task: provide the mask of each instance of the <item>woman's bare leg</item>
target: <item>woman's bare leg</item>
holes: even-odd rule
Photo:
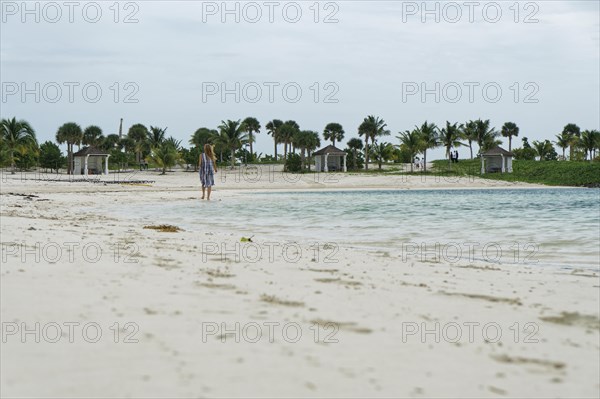
[[[213,187],[209,186],[207,188],[207,200],[210,200],[210,197],[212,188]]]
[[[205,188],[206,187],[202,186],[202,195],[201,199],[204,199],[205,195]]]

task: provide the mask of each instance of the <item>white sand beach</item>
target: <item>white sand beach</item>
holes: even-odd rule
[[[2,317],[1,388],[3,397],[556,397],[598,397],[600,367],[599,274],[587,269],[564,270],[525,264],[506,265],[466,260],[454,263],[415,258],[404,259],[399,251],[360,249],[341,245],[334,251],[324,242],[317,249],[307,240],[272,242],[278,231],[242,243],[239,231],[212,230],[209,219],[195,231],[165,232],[144,228],[150,224],[135,217],[118,218],[114,209],[175,201],[197,205],[200,201],[197,174],[178,171],[163,176],[153,171],[137,172],[123,178],[141,180],[141,184],[119,184],[115,175],[101,177],[109,183],[69,182],[66,175],[54,176],[64,181],[49,181],[48,176],[2,174],[1,188],[1,313]],[[211,208],[231,198],[252,192],[282,190],[433,189],[529,188],[541,186],[470,178],[441,178],[398,175],[328,174],[295,176],[266,170],[219,172],[212,200],[200,204]],[[246,249],[262,248],[262,259],[254,259]],[[245,215],[231,215],[243,225]]]

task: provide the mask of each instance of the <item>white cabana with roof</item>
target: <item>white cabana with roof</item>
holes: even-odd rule
[[[481,174],[488,173],[493,173],[497,172],[504,173],[513,173],[512,162],[514,155],[512,152],[507,151],[500,147],[495,147],[481,154]]]
[[[312,154],[315,159],[315,165],[316,171],[320,172],[339,171],[347,172],[347,164],[346,159],[347,155],[344,151],[339,149],[332,145],[327,146],[317,151]]]
[[[80,151],[73,154],[73,175],[85,175],[94,174],[98,175],[101,174],[108,175],[109,173],[108,164],[109,154],[92,146],[82,148]]]

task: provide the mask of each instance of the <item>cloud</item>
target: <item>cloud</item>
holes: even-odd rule
[[[302,18],[296,24],[285,21],[282,2],[270,24],[265,8],[259,23],[235,22],[230,14],[222,24],[220,15],[203,15],[202,2],[139,2],[134,24],[114,23],[110,3],[103,3],[103,19],[94,25],[79,19],[73,23],[21,23],[19,19],[10,19],[0,27],[2,81],[29,82],[78,81],[82,83],[93,81],[102,85],[104,96],[97,104],[79,100],[72,103],[24,102],[16,95],[2,105],[2,117],[15,116],[31,121],[43,140],[52,137],[57,127],[68,120],[81,118],[81,124],[96,123],[112,131],[121,116],[126,124],[143,123],[169,126],[169,132],[186,143],[190,133],[200,126],[214,127],[223,119],[239,119],[253,114],[264,124],[272,118],[296,119],[302,127],[321,131],[325,124],[336,120],[344,125],[350,139],[364,116],[371,113],[383,116],[394,132],[410,128],[426,119],[442,124],[448,119],[461,122],[471,118],[490,118],[498,127],[511,118],[520,125],[522,134],[533,139],[548,138],[568,122],[578,123],[584,128],[598,128],[598,88],[599,50],[597,2],[536,2],[540,9],[524,9],[526,2],[520,2],[519,23],[515,23],[511,2],[502,2],[503,19],[490,24],[478,10],[474,23],[468,22],[465,8],[461,22],[421,22],[421,15],[403,16],[407,2],[343,1],[326,10],[321,2],[317,24],[312,2],[302,2]],[[477,82],[481,85],[495,81],[503,88],[503,100],[495,103],[485,101],[480,94],[473,104],[463,98],[459,103],[427,101],[402,101],[404,82],[435,84]],[[203,103],[202,89],[205,82],[243,86],[249,83],[279,82],[273,103],[264,92],[261,102],[235,101],[231,95],[224,104],[219,94]],[[289,82],[300,84],[303,96],[297,103],[286,100],[280,89]],[[530,93],[522,87],[530,81],[539,84],[539,104],[522,104],[523,97]],[[138,103],[123,103],[124,83],[136,82]],[[257,147],[260,152],[272,152],[272,141],[265,135],[259,135]],[[337,104],[323,102],[333,91],[324,86],[335,83]],[[539,23],[525,24],[521,20],[534,10]],[[513,84],[518,83],[520,103],[513,102]],[[114,83],[120,90],[119,103],[112,100]],[[338,19],[338,23],[322,23],[327,16]],[[120,9],[119,20],[133,10]]]

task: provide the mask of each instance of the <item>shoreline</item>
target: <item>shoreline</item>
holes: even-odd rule
[[[328,174],[300,175],[280,173],[256,180],[240,177],[239,173],[234,172],[224,173],[220,172],[215,178],[214,192],[246,191],[267,192],[298,191],[393,191],[416,190],[457,190],[480,189],[573,189],[577,188],[586,189],[586,187],[564,186],[551,186],[547,185],[484,179],[470,176],[458,177],[399,175],[341,174]],[[161,175],[156,172],[142,172],[136,174],[136,178],[130,181],[115,181],[114,176],[103,176],[85,181],[70,181],[67,174],[64,180],[30,179],[8,174],[3,175],[0,194],[11,192],[74,192],[125,192],[136,190],[150,192],[167,190],[171,192],[200,191],[200,184],[194,172],[173,172],[173,174]]]

